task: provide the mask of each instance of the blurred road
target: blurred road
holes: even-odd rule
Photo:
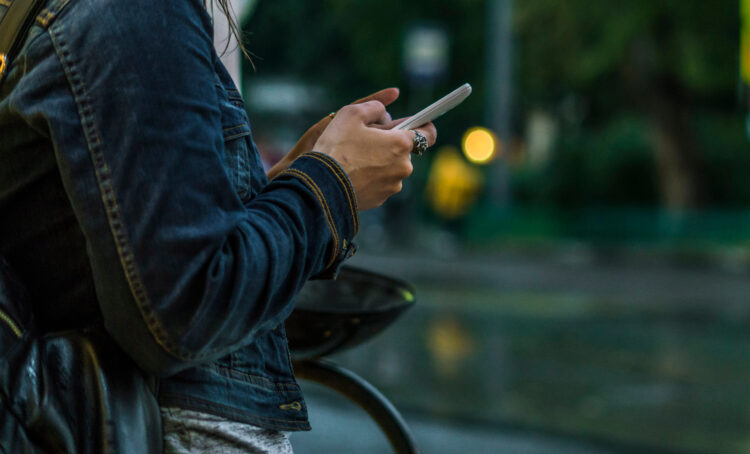
[[[750,303],[750,274],[743,264],[730,260],[688,264],[659,256],[606,254],[575,246],[544,254],[508,253],[490,256],[429,257],[421,254],[359,254],[349,263],[407,280],[417,287],[417,305],[385,332],[363,346],[335,355],[334,360],[371,381],[401,409],[406,409],[417,438],[425,453],[548,453],[745,453],[750,442],[750,397],[746,391],[750,378]],[[373,427],[367,428],[365,415],[355,416],[344,403],[313,396],[310,402],[316,427],[312,434],[296,435],[299,452],[389,452]],[[473,427],[469,421],[484,421]]]
[[[405,414],[421,453],[458,454],[552,454],[621,454],[625,451],[555,437],[543,434],[466,426],[426,419],[418,414]],[[318,386],[303,384],[310,411],[313,432],[296,433],[291,437],[295,454],[384,453],[392,452],[385,437],[363,411]]]
[[[437,258],[419,254],[355,255],[348,263],[420,284],[433,285],[456,285],[464,288],[477,287],[504,292],[524,290],[538,292],[558,292],[624,300],[630,303],[672,305],[714,304],[719,297],[725,309],[732,308],[750,313],[750,305],[746,304],[750,288],[750,271],[742,264],[735,264],[730,256],[710,264],[692,265],[679,263],[673,258],[645,255],[602,254],[584,246],[570,246],[556,249],[547,254],[523,254],[513,253]]]

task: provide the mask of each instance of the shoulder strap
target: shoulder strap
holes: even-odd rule
[[[0,79],[1,81],[11,59],[18,50],[18,44],[31,26],[37,12],[43,3],[43,0],[13,0],[7,10],[5,14],[0,21]]]

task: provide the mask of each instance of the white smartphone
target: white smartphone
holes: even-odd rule
[[[468,83],[466,83],[450,93],[409,118],[392,129],[396,130],[409,129],[413,129],[432,121],[461,103],[472,93],[472,86]]]

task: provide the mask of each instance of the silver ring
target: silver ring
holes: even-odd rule
[[[413,141],[413,146],[412,153],[416,154],[416,155],[420,156],[427,150],[428,146],[428,142],[425,136],[420,131],[416,130],[412,130],[415,134]]]

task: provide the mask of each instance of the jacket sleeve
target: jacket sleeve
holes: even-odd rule
[[[224,142],[214,86],[213,51],[210,20],[200,0],[175,0],[115,2],[84,0],[71,3],[47,28],[52,58],[43,62],[27,76],[44,76],[44,90],[21,90],[19,96],[36,97],[51,133],[65,188],[87,241],[100,306],[108,332],[148,372],[163,376],[220,356],[251,342],[258,333],[278,326],[292,310],[292,298],[307,279],[316,274],[330,274],[349,250],[358,223],[354,194],[348,178],[335,161],[317,152],[304,155],[244,206],[235,193],[222,162]]]

